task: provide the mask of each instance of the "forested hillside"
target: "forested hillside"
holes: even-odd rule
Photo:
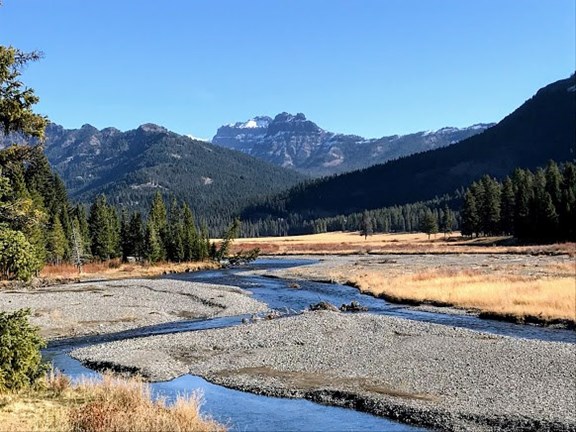
[[[348,214],[365,210],[428,200],[446,194],[450,194],[487,174],[501,179],[517,168],[535,169],[551,160],[559,162],[570,161],[574,159],[576,121],[575,78],[573,74],[570,78],[553,83],[540,90],[529,100],[495,126],[480,134],[448,147],[414,155],[363,170],[328,178],[321,179],[302,184],[259,205],[248,207],[243,214],[244,218],[255,221],[260,220],[296,217],[307,220]]]
[[[258,198],[281,191],[304,179],[302,175],[267,163],[249,156],[177,134],[153,124],[145,124],[134,130],[123,132],[113,128],[99,130],[87,124],[77,130],[67,130],[55,124],[49,124],[46,129],[45,152],[51,164],[61,176],[73,200],[89,205],[98,194],[106,194],[108,202],[119,208],[146,211],[157,190],[169,201],[173,196],[180,202],[186,202],[199,219],[206,219],[217,235],[230,222],[231,218],[241,207]],[[4,145],[14,142],[25,142],[22,136],[13,134],[3,138]]]

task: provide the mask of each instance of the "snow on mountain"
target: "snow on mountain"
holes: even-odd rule
[[[492,124],[478,124],[465,128],[445,127],[435,131],[419,132],[412,134],[369,139],[355,135],[338,134],[324,130],[301,113],[293,114],[283,112],[273,118],[266,116],[258,116],[243,122],[232,123],[220,127],[213,138],[212,143],[240,151],[278,165],[316,176],[333,174],[363,168],[392,159],[449,145],[481,132]]]

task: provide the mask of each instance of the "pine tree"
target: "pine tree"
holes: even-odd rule
[[[72,261],[77,268],[79,275],[82,271],[82,268],[84,260],[84,247],[82,239],[81,230],[81,226],[79,220],[75,217],[73,221],[72,228]]]
[[[152,221],[148,221],[146,228],[144,242],[144,255],[147,261],[154,263],[160,261],[163,257],[163,249],[160,237],[157,231],[156,225]]]
[[[530,216],[537,229],[532,232],[530,238],[541,241],[551,241],[557,239],[558,225],[558,215],[551,196],[547,190],[546,175],[542,169],[538,169],[534,175],[532,199],[529,204]]]
[[[530,238],[536,227],[531,219],[530,210],[530,205],[533,195],[532,181],[533,175],[528,171],[518,169],[513,172],[512,179],[516,193],[515,196],[514,223],[514,235],[520,239]]]
[[[446,204],[445,206],[442,215],[441,221],[441,225],[440,227],[446,238],[447,234],[452,233],[452,229],[455,222],[455,219],[454,214],[450,208]]]
[[[167,229],[167,211],[161,193],[157,190],[153,199],[148,218],[148,224],[152,224],[154,226],[154,230],[158,237],[160,246],[160,256],[159,260],[162,260],[166,258]]]
[[[562,172],[561,195],[561,204],[559,210],[559,229],[562,240],[576,241],[576,223],[573,222],[576,220],[576,164],[569,162],[564,165]]]
[[[129,227],[129,232],[130,240],[132,248],[132,254],[138,259],[142,259],[145,255],[145,230],[142,218],[141,213],[137,212],[131,216]]]
[[[56,215],[51,225],[48,238],[48,250],[50,261],[56,264],[60,264],[64,258],[69,252],[68,248],[69,246],[64,230],[60,221],[60,218]]]
[[[471,187],[466,190],[464,197],[464,201],[461,213],[461,233],[465,236],[479,235],[480,229],[480,218],[478,212],[477,198]]]
[[[436,218],[430,209],[426,209],[426,210],[420,223],[420,230],[428,235],[428,239],[430,239],[431,234],[435,234],[438,233],[438,224]]]
[[[85,209],[83,205],[79,204],[73,209],[73,216],[78,222],[79,234],[81,238],[80,240],[82,245],[82,254],[89,256],[90,254],[90,247],[91,243],[90,236],[90,232],[89,228]]]
[[[195,224],[194,217],[192,212],[188,205],[184,203],[182,207],[183,233],[184,257],[184,261],[200,260],[201,255],[200,250],[199,238]]]
[[[106,198],[103,194],[96,197],[96,198],[90,209],[90,214],[88,220],[90,234],[92,255],[96,258],[103,260],[109,259],[117,255],[119,248],[119,222],[113,209],[108,206]]]
[[[501,213],[501,224],[500,224],[502,232],[509,235],[514,233],[514,220],[515,198],[515,193],[514,186],[512,180],[507,176],[503,183],[502,188],[500,209]]]
[[[185,257],[184,235],[183,216],[175,198],[173,198],[168,215],[168,220],[165,239],[167,259],[170,261],[179,262],[183,261]]]
[[[500,208],[501,192],[499,183],[495,179],[488,176],[483,176],[479,184],[480,190],[479,214],[480,218],[481,230],[485,235],[496,235],[501,233],[500,222]]]
[[[559,209],[561,204],[562,198],[562,183],[563,177],[561,172],[557,164],[553,161],[549,161],[548,165],[546,166],[545,173],[545,189],[551,197],[552,203],[556,209]]]
[[[373,231],[373,229],[372,218],[370,214],[366,209],[363,213],[362,218],[360,233],[366,240],[369,235],[372,235]]]

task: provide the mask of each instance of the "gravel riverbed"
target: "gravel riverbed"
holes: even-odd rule
[[[229,286],[165,279],[126,279],[114,281],[99,281],[60,285],[34,289],[0,290],[0,311],[10,311],[22,308],[31,308],[32,312],[31,320],[33,324],[40,326],[42,334],[46,339],[111,333],[174,321],[239,315],[259,312],[268,310],[267,305],[251,298],[247,291]]]
[[[391,317],[318,311],[292,317],[259,322],[228,328],[131,339],[82,348],[72,352],[72,356],[90,366],[139,373],[151,381],[167,380],[186,373],[199,375],[217,384],[265,395],[305,398],[327,404],[344,406],[439,430],[576,430],[576,345],[519,339]]]

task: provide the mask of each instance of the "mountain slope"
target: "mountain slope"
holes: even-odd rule
[[[252,207],[245,211],[245,217],[294,214],[316,217],[340,214],[429,199],[446,193],[450,193],[485,174],[501,178],[508,174],[516,167],[533,168],[544,165],[551,159],[560,162],[574,159],[576,143],[576,127],[575,78],[573,74],[570,78],[553,83],[540,90],[529,100],[495,126],[479,134],[451,146],[414,155],[358,171],[326,179],[317,180],[304,187],[299,186],[277,198],[270,204]]]
[[[225,218],[256,197],[276,193],[295,184],[304,178],[297,173],[280,168],[244,154],[185,137],[153,124],[145,124],[134,130],[123,132],[113,128],[99,130],[87,124],[76,130],[68,130],[51,123],[46,130],[45,152],[51,164],[62,177],[72,198],[84,202],[89,202],[99,193],[106,193],[110,202],[134,209],[147,208],[147,203],[158,189],[166,196],[172,195],[189,203],[198,215],[208,218],[220,217]],[[4,137],[4,144],[13,141],[18,141],[18,137]]]
[[[220,127],[212,140],[214,144],[237,150],[275,164],[315,176],[330,175],[359,169],[407,155],[450,145],[481,132],[493,124],[480,124],[461,129],[455,128],[444,128],[437,131],[419,132],[410,135],[384,137],[377,139],[366,139],[360,136],[339,134],[326,131],[300,113],[295,115],[282,112],[273,119],[266,116],[256,117],[245,122],[240,122]]]

